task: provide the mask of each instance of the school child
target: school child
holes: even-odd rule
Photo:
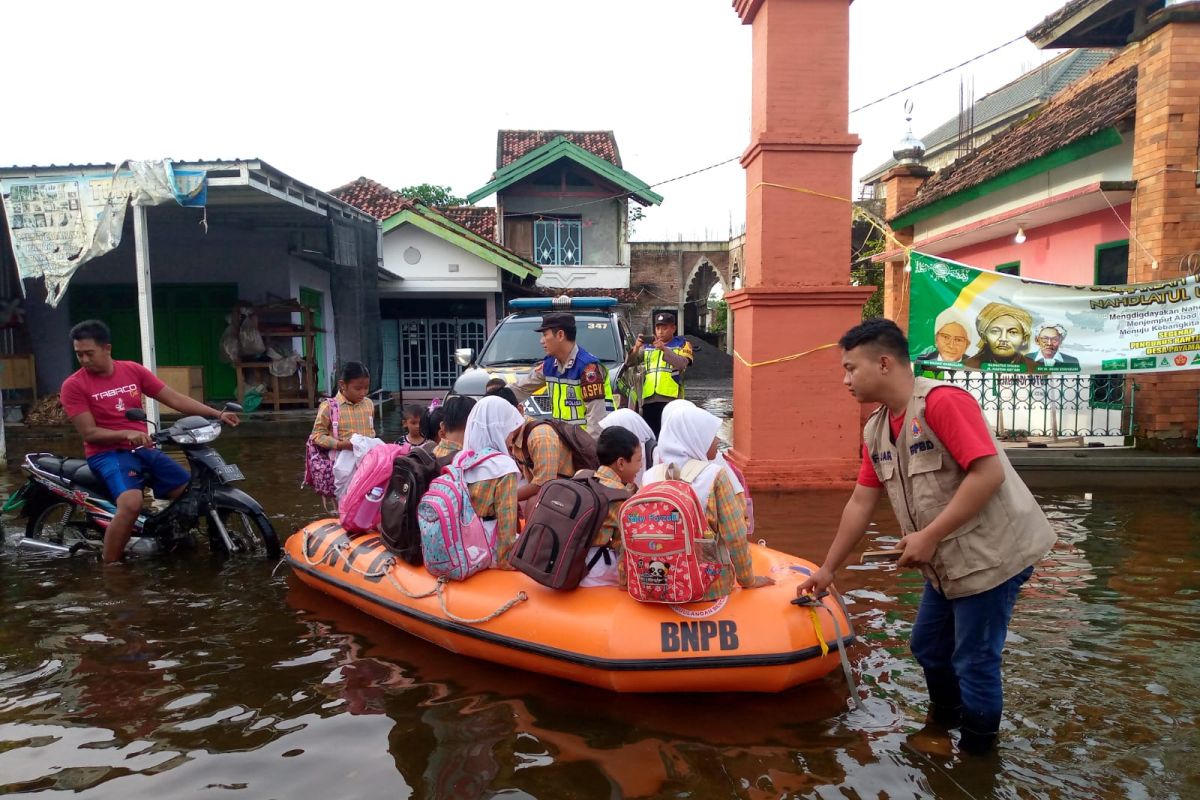
[[[442,436],[440,429],[444,417],[445,411],[443,406],[439,405],[424,412],[421,421],[421,435],[426,439],[422,447],[428,450],[431,454],[435,451]]]
[[[720,573],[706,592],[704,599],[715,599],[731,594],[734,582],[747,589],[764,587],[775,583],[770,577],[754,575],[748,544],[744,506],[737,493],[727,467],[714,461],[717,454],[720,419],[685,400],[676,400],[667,404],[663,412],[661,434],[655,454],[656,466],[647,472],[644,479],[646,486],[663,479],[669,466],[674,466],[681,474],[689,461],[705,461],[711,463],[690,483],[705,510],[709,529],[715,534],[711,546],[714,550],[705,556],[721,564]]]
[[[656,441],[652,430],[639,413],[627,408],[622,408],[609,413],[599,424],[602,430],[618,427],[628,431],[637,437],[642,454],[641,459],[641,465],[634,481],[639,488],[642,484],[645,471],[651,467],[651,454],[656,446]]]
[[[518,466],[509,454],[512,439],[523,423],[523,418],[516,408],[500,397],[488,396],[480,400],[468,414],[463,441],[463,452],[455,456],[456,464],[467,451],[477,454],[494,453],[498,455],[464,471],[464,478],[474,511],[493,535],[496,543],[493,566],[503,569],[512,569],[508,561],[519,531],[517,495]]]
[[[306,444],[306,470],[302,485],[310,485],[322,498],[323,504],[340,495],[345,489],[357,458],[366,453],[374,436],[374,405],[366,396],[369,391],[369,373],[360,362],[348,362],[343,366],[338,383],[338,393],[321,404]],[[354,452],[354,436],[359,436],[360,452]]]
[[[602,431],[597,441],[597,457],[600,465],[594,475],[594,479],[607,488],[636,491],[635,479],[642,471],[642,444],[634,433],[618,425],[606,427],[601,421]],[[624,501],[617,500],[610,502],[606,518],[600,529],[593,538],[587,556],[588,571],[578,585],[582,587],[613,586],[623,585],[622,548],[619,530],[620,509]]]
[[[339,377],[337,393],[335,397],[322,403],[319,409],[309,439],[319,448],[329,451],[352,450],[351,436],[358,434],[368,437],[374,437],[374,404],[367,396],[370,388],[369,374],[365,366],[358,362],[347,362],[343,367]],[[332,416],[335,412],[337,416],[337,432],[334,436]]]
[[[444,412],[438,429],[439,433],[439,441],[432,454],[439,459],[446,459],[461,451],[466,424],[470,413],[476,404],[475,398],[465,396],[452,396],[438,410]]]
[[[403,407],[403,417],[406,434],[400,439],[399,444],[407,444],[413,447],[418,447],[424,444],[426,438],[422,433],[422,419],[427,410],[418,404],[410,404]]]
[[[501,389],[505,388],[507,385],[505,379],[494,377],[489,379],[485,385],[485,396],[489,396],[495,394]]]

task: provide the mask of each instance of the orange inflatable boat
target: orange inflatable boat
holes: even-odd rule
[[[821,678],[839,667],[839,651],[855,641],[848,619],[832,595],[809,607],[792,604],[797,584],[816,568],[811,563],[759,545],[751,545],[755,573],[774,577],[776,585],[754,590],[737,589],[723,601],[675,606],[637,603],[622,589],[610,587],[558,591],[545,588],[520,572],[490,569],[461,582],[440,583],[422,567],[412,567],[392,555],[377,534],[349,535],[334,519],[315,521],[288,539],[285,556],[302,581],[385,622],[454,652],[620,692],[776,692]]]

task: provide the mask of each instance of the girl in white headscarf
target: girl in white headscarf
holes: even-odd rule
[[[492,566],[509,570],[508,560],[519,531],[517,492],[519,467],[509,454],[510,439],[523,423],[523,417],[506,399],[489,395],[477,403],[469,414],[465,428],[462,451],[455,456],[454,464],[461,466],[467,453],[491,456],[485,461],[463,471],[474,512],[494,534],[496,545]]]
[[[642,467],[638,472],[634,482],[641,487],[645,471],[651,466],[649,460],[650,456],[648,443],[655,441],[653,431],[640,415],[628,408],[623,408],[611,412],[598,423],[603,430],[612,427],[622,427],[637,436],[642,448]]]
[[[705,511],[709,528],[717,535],[710,546],[716,550],[705,555],[722,565],[720,574],[707,591],[704,599],[715,599],[732,593],[734,580],[744,588],[757,588],[775,583],[770,577],[754,575],[747,539],[746,524],[742,503],[725,468],[713,461],[717,453],[717,433],[721,424],[718,418],[683,399],[670,402],[663,412],[661,434],[655,454],[657,465],[644,475],[645,485],[666,479],[668,471],[682,473],[690,461],[706,462],[706,466],[691,484]]]

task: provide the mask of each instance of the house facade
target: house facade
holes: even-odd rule
[[[267,345],[289,348],[315,362],[316,393],[326,392],[337,361],[351,359],[379,365],[376,298],[377,226],[370,216],[257,160],[175,162],[176,168],[205,176],[207,198],[203,209],[169,204],[146,208],[146,241],[154,316],[153,334],[158,367],[201,368],[204,399],[215,401],[235,398],[235,369],[220,357],[220,343],[236,304],[271,304],[296,300],[311,311],[318,332],[308,353],[305,338],[276,337]],[[64,379],[78,368],[68,333],[73,324],[89,317],[105,320],[112,330],[115,357],[142,361],[133,212],[126,214],[120,246],[83,264],[73,276],[58,307],[47,305],[41,280],[19,278],[9,225],[0,224],[0,290],[23,311],[0,339],[4,358],[34,357],[37,396],[56,393]],[[21,203],[13,187],[48,185],[63,186],[112,178],[114,164],[0,168],[0,181],[7,189],[4,206]],[[285,313],[274,321],[299,328],[300,313]]]
[[[1064,284],[1119,284],[1165,280],[1196,272],[1193,263],[1200,260],[1200,192],[1196,173],[1200,139],[1200,3],[1072,1],[1026,34],[1041,47],[1097,48],[1124,45],[1112,58],[1050,99],[1019,124],[994,137],[985,146],[935,171],[911,154],[884,174],[887,219],[901,242],[923,251],[983,268]],[[1136,436],[1140,444],[1156,448],[1195,449],[1200,373],[1184,372],[1094,379],[1084,391],[1092,405],[1117,405],[1125,416],[1121,431]],[[903,322],[907,320],[903,251],[895,250],[878,258],[885,263],[885,315]]]
[[[435,208],[404,196],[372,180],[361,178],[331,192],[380,220],[382,238],[379,307],[382,366],[377,384],[383,390],[402,394],[405,400],[425,401],[445,394],[462,369],[454,362],[454,350],[469,347],[478,352],[504,311],[508,297],[529,295],[541,269],[496,242],[496,208],[470,206]]]

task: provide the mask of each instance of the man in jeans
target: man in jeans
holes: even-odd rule
[[[105,533],[103,559],[106,565],[119,563],[142,505],[142,489],[147,473],[156,497],[174,499],[184,491],[190,478],[189,472],[153,445],[144,423],[126,419],[125,412],[132,408],[142,408],[143,396],[149,396],[180,413],[219,418],[226,424],[236,426],[240,419],[231,412],[217,413],[214,409],[172,389],[138,362],[113,360],[110,329],[103,321],[88,320],[75,325],[71,332],[74,350],[81,368],[63,382],[60,397],[65,412],[82,437],[89,466],[96,475],[104,480],[116,505],[116,512]]]
[[[960,747],[971,754],[984,754],[994,746],[1002,714],[1001,657],[1007,629],[1019,589],[1054,543],[1055,535],[1039,506],[996,443],[975,400],[961,388],[913,375],[906,336],[891,320],[872,319],[848,331],[840,341],[845,385],[859,402],[881,403],[865,425],[862,463],[858,480],[822,567],[798,588],[798,594],[824,590],[864,534],[881,491],[886,491],[903,533],[899,566],[920,568],[927,580],[911,638],[911,649],[924,671],[931,702],[928,724],[948,729],[961,726]]]

